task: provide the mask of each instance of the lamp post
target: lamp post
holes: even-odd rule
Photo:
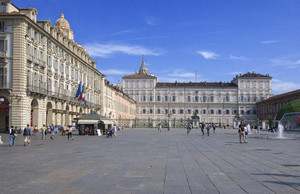
[[[170,114],[169,107],[169,103],[168,101],[168,106],[167,113],[164,114],[167,116],[168,120],[168,132],[170,129],[170,123],[169,125],[171,115],[173,114],[171,112]]]

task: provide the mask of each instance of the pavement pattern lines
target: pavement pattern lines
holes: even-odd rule
[[[262,193],[300,193],[300,134],[294,134],[297,140],[272,140],[264,137],[270,134],[250,134],[248,138],[249,143],[240,145],[237,130],[223,129],[217,129],[216,134],[212,133],[208,136],[202,136],[200,129],[194,129],[188,136],[185,129],[172,129],[168,131],[163,129],[162,133],[158,133],[156,129],[127,129],[119,132],[117,138],[110,138],[94,136],[82,136],[74,135],[74,141],[67,141],[67,137],[56,134],[54,140],[41,140],[40,134],[32,138],[31,146],[23,146],[23,138],[20,134],[16,140],[16,147],[8,147],[9,136],[5,134],[1,134],[4,144],[0,146],[0,193],[107,193],[111,194],[118,193],[150,193]]]

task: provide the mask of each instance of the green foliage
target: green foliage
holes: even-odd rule
[[[292,101],[287,104],[280,109],[277,115],[276,120],[280,120],[286,112],[287,113],[296,112],[300,112],[300,99],[299,99]]]

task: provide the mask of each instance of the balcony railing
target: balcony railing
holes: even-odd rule
[[[9,82],[0,82],[0,89],[11,89],[12,88],[12,84]]]
[[[29,84],[27,85],[27,89],[29,92],[36,93],[40,94],[47,95],[47,93],[46,84],[44,83],[42,83],[38,86],[37,86]]]

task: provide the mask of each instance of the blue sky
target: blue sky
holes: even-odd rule
[[[235,75],[255,71],[253,72],[272,75],[272,90],[275,95],[300,88],[300,0],[294,0],[199,0],[62,0],[11,0],[18,7],[35,7],[39,13],[38,20],[50,20],[53,25],[63,12],[74,32],[75,41],[85,46],[89,53],[98,64],[97,69],[106,75],[108,80],[116,84],[122,77],[136,72],[140,66],[143,54],[145,57],[145,61],[150,73],[156,75],[161,82],[174,82],[175,80],[183,82],[195,81],[195,72],[199,81],[217,82],[221,81],[230,82]]]

